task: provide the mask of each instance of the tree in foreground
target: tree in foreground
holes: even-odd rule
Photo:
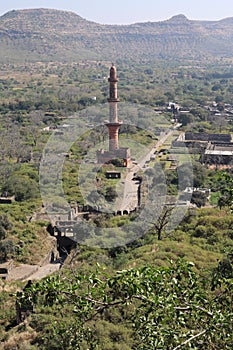
[[[181,349],[203,349],[207,350],[222,349],[232,349],[233,342],[232,305],[232,294],[233,280],[229,278],[223,278],[213,287],[195,273],[192,264],[179,259],[176,263],[172,262],[170,267],[164,268],[142,267],[144,268],[119,271],[112,277],[107,274],[98,270],[85,274],[72,271],[65,275],[50,277],[43,281],[32,285],[29,296],[34,302],[35,314],[32,315],[31,325],[40,331],[37,341],[40,349],[65,349],[69,350],[94,349],[110,349],[100,344],[102,339],[98,337],[98,328],[102,323],[106,332],[110,324],[124,325],[126,329],[130,329],[130,336],[126,345],[121,345],[123,335],[119,331],[115,333],[114,349],[133,349],[137,350],[166,349],[176,350]],[[54,316],[53,321],[45,321],[49,313]]]

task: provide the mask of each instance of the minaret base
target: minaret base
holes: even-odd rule
[[[110,151],[102,150],[98,150],[96,154],[97,154],[97,160],[98,164],[108,164],[112,163],[116,159],[120,161],[119,164],[122,164],[118,166],[127,167],[131,166],[130,165],[130,149],[128,148],[121,148],[116,150]]]

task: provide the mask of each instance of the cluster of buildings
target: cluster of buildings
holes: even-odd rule
[[[190,153],[200,154],[200,159],[202,163],[208,166],[225,166],[229,167],[233,166],[233,145],[232,138],[231,134],[214,134],[200,133],[186,132],[181,134],[180,134],[178,138],[172,143],[172,147],[187,147]]]

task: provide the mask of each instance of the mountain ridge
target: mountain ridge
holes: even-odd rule
[[[170,58],[218,57],[224,56],[228,57],[233,55],[233,16],[217,21],[209,21],[191,20],[181,13],[164,21],[154,22],[142,22],[126,25],[117,25],[101,24],[84,19],[74,12],[40,8],[38,9],[11,10],[0,17],[0,35],[1,39],[0,48],[0,61],[16,59],[25,61],[25,55],[29,61],[37,59],[44,60],[103,59],[133,59],[139,61],[143,59],[148,60],[166,57]],[[17,57],[12,57],[13,51],[18,53]]]

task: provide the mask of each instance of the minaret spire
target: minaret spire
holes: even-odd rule
[[[109,121],[105,124],[108,129],[109,139],[109,150],[107,151],[102,149],[97,151],[97,157],[98,163],[102,163],[102,164],[111,162],[111,160],[116,159],[121,160],[124,167],[128,167],[130,163],[130,148],[119,148],[118,141],[118,133],[119,129],[123,122],[118,120],[118,116],[117,105],[119,101],[117,93],[117,83],[118,81],[116,68],[113,63],[110,69],[110,74],[108,79],[109,85],[109,96],[107,100],[109,104]]]
[[[118,120],[118,117],[117,104],[119,101],[117,94],[117,84],[118,80],[117,75],[116,68],[113,64],[110,69],[110,75],[108,79],[109,85],[109,96],[108,100],[109,106],[109,122],[105,124],[108,128],[109,134],[109,151],[112,151],[118,149],[118,132],[120,125],[121,127],[122,122]]]

